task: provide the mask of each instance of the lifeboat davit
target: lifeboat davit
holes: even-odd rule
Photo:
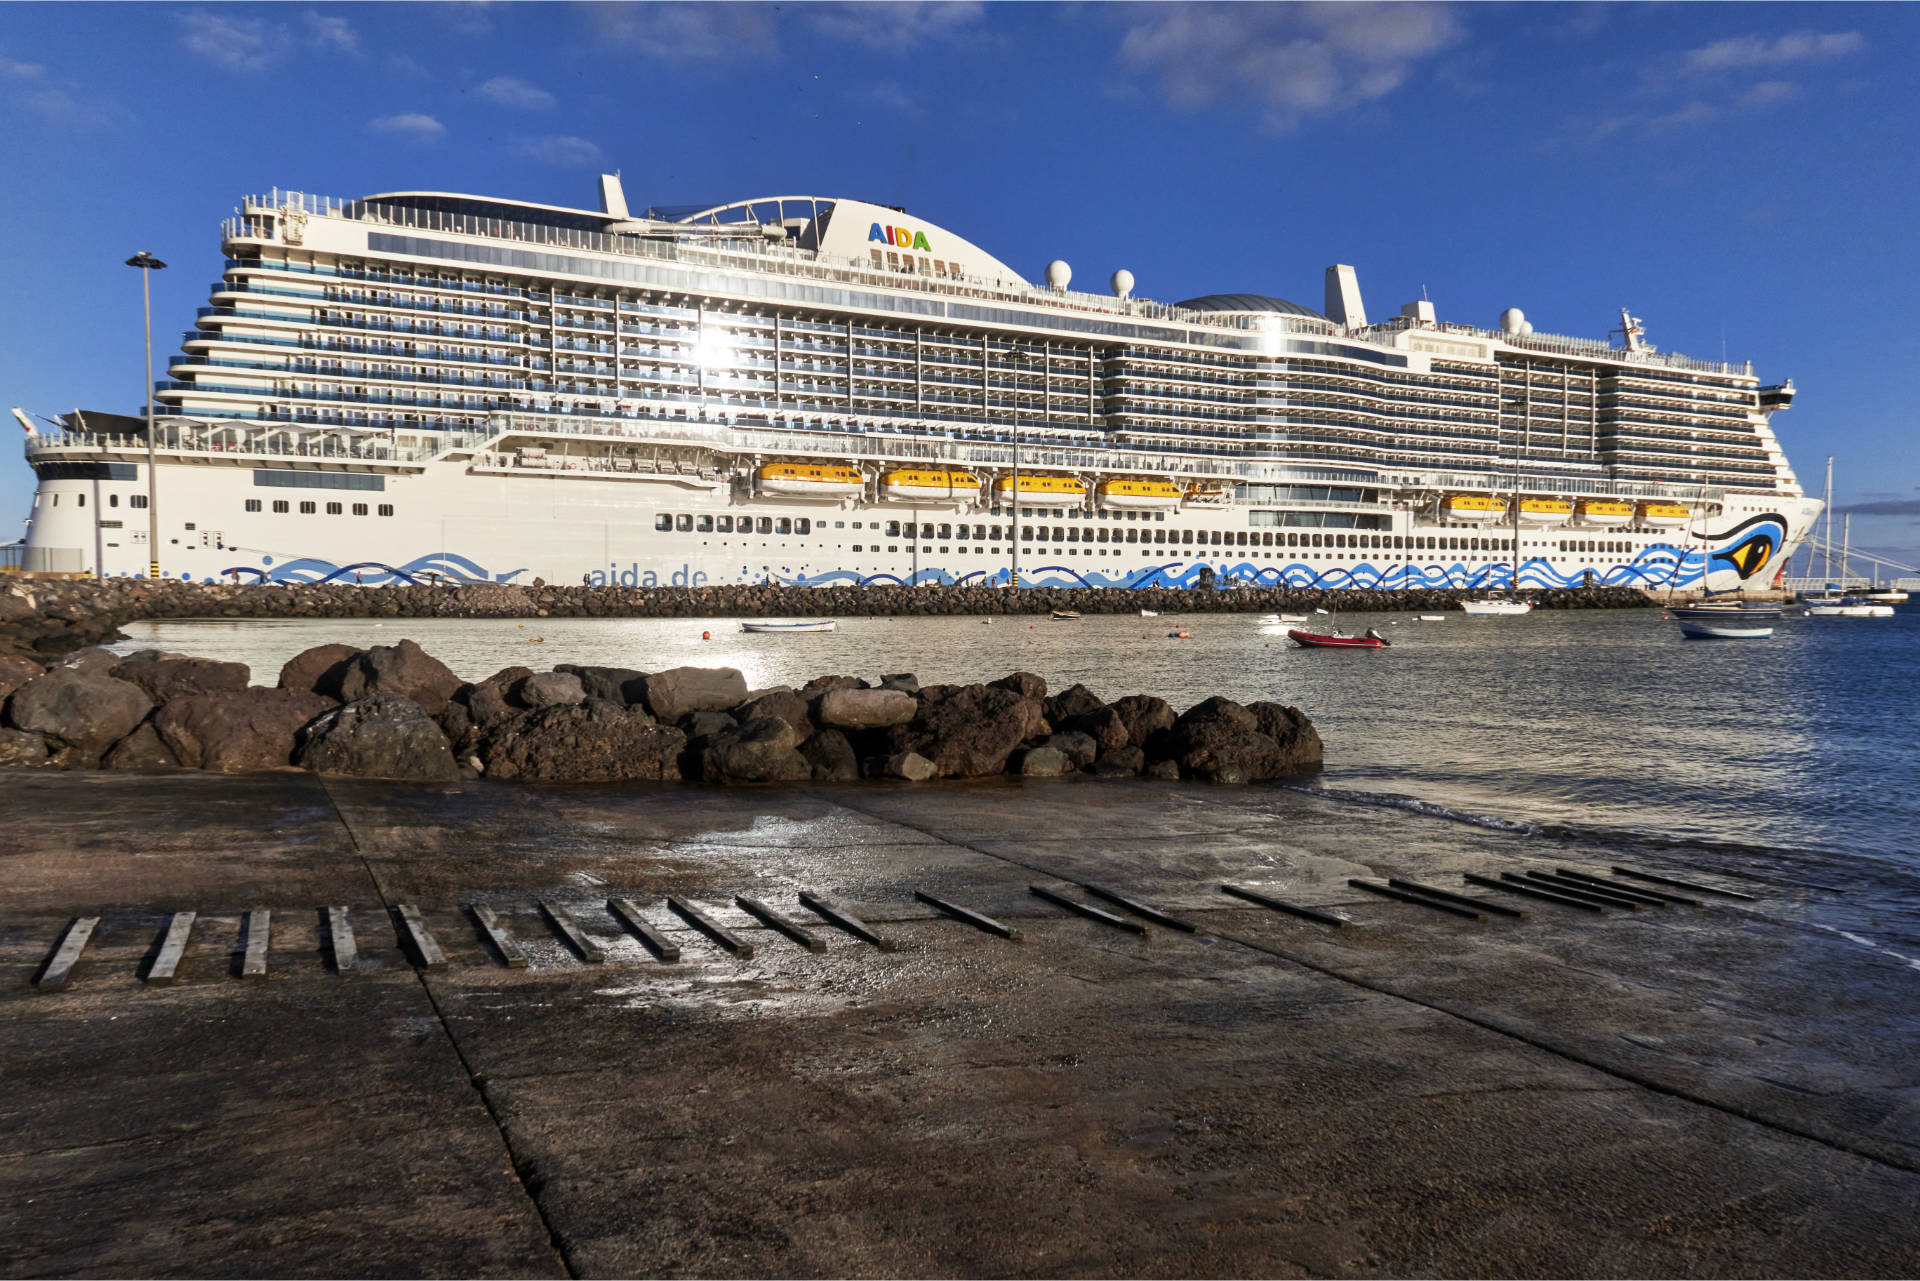
[[[1573,504],[1568,500],[1556,498],[1524,498],[1520,501],[1519,518],[1521,525],[1537,527],[1554,527],[1566,525],[1573,515]]]
[[[884,499],[896,501],[945,503],[954,502],[972,502],[978,499],[981,487],[979,479],[970,473],[961,471],[898,469],[885,472],[881,478],[881,494]]]
[[[1438,519],[1447,522],[1456,522],[1472,524],[1490,524],[1504,519],[1507,513],[1507,503],[1503,498],[1486,494],[1453,494],[1441,499]]]
[[[1585,499],[1576,504],[1576,520],[1582,525],[1600,527],[1617,527],[1630,523],[1634,515],[1633,503],[1614,500]]]
[[[852,467],[827,464],[795,463],[774,463],[761,466],[755,473],[761,492],[786,496],[835,499],[860,496],[865,491],[865,478],[860,471]]]
[[[1191,486],[1186,489],[1183,500],[1187,506],[1213,507],[1224,507],[1232,505],[1233,495],[1230,490],[1216,486]]]
[[[1182,490],[1170,482],[1158,480],[1126,479],[1102,481],[1096,488],[1097,503],[1103,508],[1122,510],[1159,510],[1179,507],[1182,499]]]
[[[1691,515],[1689,507],[1682,504],[1670,502],[1645,501],[1638,504],[1637,513],[1639,522],[1646,527],[1660,529],[1682,528],[1688,524]]]
[[[1085,482],[1069,477],[1023,474],[1019,478],[1019,495],[1022,500],[1068,500],[1076,502],[1084,501],[1088,491]],[[1000,479],[994,486],[995,497],[1003,501],[1011,499],[1014,493],[1013,478],[1009,476]]]

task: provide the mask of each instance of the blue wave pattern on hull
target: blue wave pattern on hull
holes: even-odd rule
[[[370,585],[414,584],[429,573],[443,579],[505,583],[528,571],[523,568],[500,574],[491,574],[476,562],[453,553],[435,553],[419,557],[400,566],[391,566],[373,562],[364,562],[343,566],[318,558],[302,558],[259,570],[240,567],[222,573],[254,573],[262,581],[285,583],[316,584],[341,580],[350,575],[358,575],[354,581]]]

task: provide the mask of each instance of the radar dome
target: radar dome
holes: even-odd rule
[[[1522,310],[1518,308],[1507,308],[1500,314],[1499,323],[1502,330],[1509,334],[1518,334],[1529,330]]]
[[[1069,264],[1063,260],[1054,260],[1047,265],[1045,272],[1045,278],[1049,287],[1058,290],[1064,290],[1070,282],[1072,274]]]
[[[1110,279],[1110,286],[1113,293],[1116,297],[1124,299],[1129,297],[1134,286],[1135,280],[1133,274],[1124,268],[1114,271]]]
[[[1521,336],[1527,336],[1534,334],[1534,326],[1529,322],[1522,321],[1518,331]]]

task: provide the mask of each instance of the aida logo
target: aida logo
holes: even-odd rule
[[[928,240],[924,233],[900,227],[887,227],[875,222],[871,227],[868,241],[888,244],[907,249],[931,251]]]

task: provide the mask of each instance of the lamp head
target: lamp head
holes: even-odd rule
[[[165,269],[168,265],[147,251],[143,250],[126,260],[126,265],[147,270]]]

